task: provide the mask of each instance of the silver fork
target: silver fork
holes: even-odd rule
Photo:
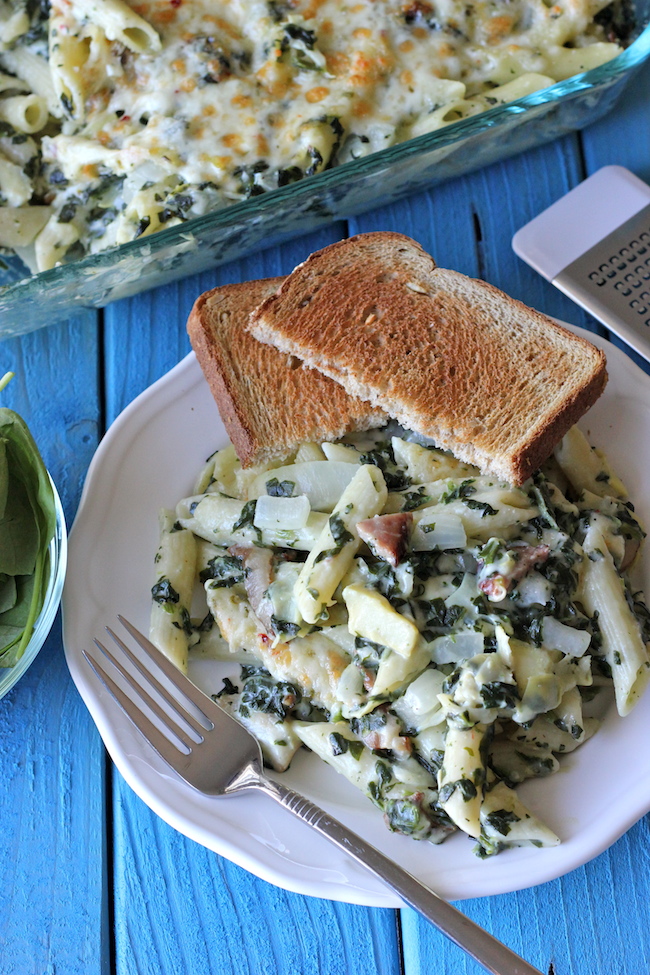
[[[119,653],[112,652],[97,640],[93,641],[102,655],[102,663],[84,650],[83,654],[98,679],[157,753],[183,779],[202,793],[213,796],[224,796],[255,788],[278,802],[377,876],[400,896],[402,900],[420,913],[493,975],[537,975],[541,973],[386,856],[304,797],[265,776],[259,743],[245,728],[193,684],[144,636],[121,615],[119,620],[139,646],[148,660],[166,679],[162,683],[113,630],[106,628]],[[132,692],[152,712],[167,731],[168,738],[107,672],[119,673]],[[151,689],[166,703],[164,709],[151,694]],[[120,653],[132,666],[126,669],[118,658]]]

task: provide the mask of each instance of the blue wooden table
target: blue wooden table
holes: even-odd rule
[[[413,912],[351,906],[288,893],[258,879],[171,830],[134,795],[112,767],[93,724],[68,674],[58,622],[31,670],[0,703],[0,975],[352,975],[478,975],[480,969]],[[650,66],[636,76],[619,109],[589,129],[409,199],[207,273],[0,344],[0,374],[11,368],[16,375],[3,400],[27,418],[62,495],[69,524],[74,516],[87,468],[100,437],[120,411],[140,392],[179,361],[189,349],[184,323],[195,296],[216,284],[285,273],[316,248],[353,232],[390,229],[413,235],[443,265],[482,278],[550,314],[586,327],[597,328],[579,309],[514,256],[510,242],[514,231],[600,166],[618,162],[650,183]],[[643,975],[650,972],[650,847],[647,816],[598,859],[554,882],[514,894],[463,902],[461,909],[548,975]]]

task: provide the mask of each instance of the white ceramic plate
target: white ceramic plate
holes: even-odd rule
[[[130,786],[153,810],[176,829],[268,881],[297,892],[371,906],[401,906],[398,898],[367,872],[267,797],[253,794],[212,800],[195,792],[172,773],[142,739],[106,692],[100,691],[80,652],[120,613],[147,632],[157,534],[157,512],[191,493],[195,477],[210,453],[227,441],[217,409],[192,353],[132,403],[114,423],[103,440],[90,467],[78,513],[70,538],[68,574],[63,597],[65,650],[71,674],[92,715],[115,764]],[[282,780],[309,797],[449,900],[508,892],[556,878],[599,854],[650,809],[650,750],[643,746],[650,721],[650,693],[631,715],[621,720],[611,707],[597,736],[562,761],[561,771],[550,778],[530,781],[520,789],[524,800],[563,840],[558,848],[511,850],[482,862],[471,853],[473,842],[459,833],[438,847],[387,832],[380,813],[344,779],[312,755],[300,754]],[[606,391],[582,423],[592,442],[605,449],[617,472],[622,475],[644,523],[650,525],[650,379],[618,348],[589,336],[607,351],[610,379]],[[222,665],[203,661],[191,675],[206,690],[220,690]],[[643,585],[650,594],[650,557],[646,555]]]

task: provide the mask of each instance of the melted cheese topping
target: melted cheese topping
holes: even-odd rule
[[[41,242],[40,265],[49,266],[64,257],[71,238],[85,251],[95,251],[294,181],[511,100],[615,56],[621,47],[607,41],[593,18],[599,7],[587,0],[437,0],[183,0],[53,0],[49,22],[49,63],[60,119],[60,133],[43,138],[43,158],[56,213]],[[67,224],[63,242],[57,240],[57,225]]]

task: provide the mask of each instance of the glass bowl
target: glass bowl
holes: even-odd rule
[[[0,277],[0,336],[17,335],[66,317],[83,307],[101,307],[114,300],[232,261],[250,252],[302,235],[333,221],[350,217],[552,140],[590,124],[611,110],[633,75],[650,54],[650,0],[635,0],[636,38],[621,54],[603,65],[506,104],[305,179],[97,254],[30,276],[18,258],[4,259],[6,268]]]
[[[31,638],[22,656],[12,668],[0,668],[0,698],[4,697],[31,665],[44,643],[53,625],[61,599],[67,563],[67,534],[64,514],[60,499],[54,483],[51,481],[54,494],[56,517],[56,525],[55,532],[50,544],[48,554],[48,563],[49,579],[42,609],[36,621]]]

